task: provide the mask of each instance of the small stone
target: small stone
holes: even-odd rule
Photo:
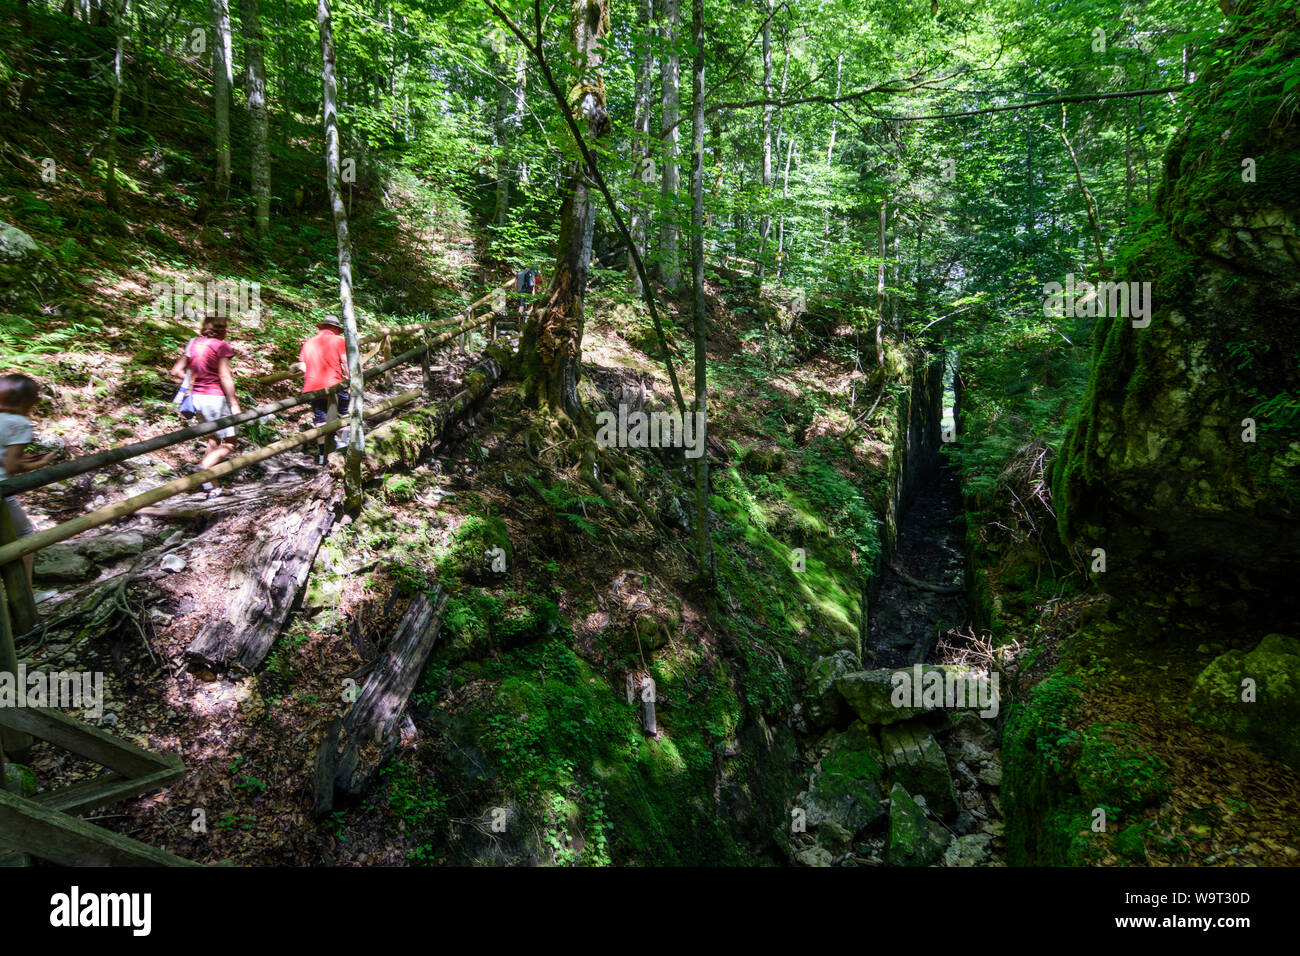
[[[187,565],[185,560],[178,555],[174,554],[167,554],[160,562],[160,567],[164,570],[175,573],[185,570]]]

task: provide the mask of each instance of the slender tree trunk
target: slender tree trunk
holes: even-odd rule
[[[120,120],[123,74],[124,45],[128,26],[127,20],[129,0],[123,0],[121,7],[114,19],[114,24],[117,34],[114,57],[113,76],[113,94],[110,115],[110,125],[106,150],[106,168],[105,201],[108,207],[115,212],[121,212],[121,205],[116,181],[118,134],[118,128]]]
[[[785,225],[785,208],[788,197],[790,172],[794,139],[793,132],[786,141],[786,158],[784,166],[782,196],[778,227],[777,277],[780,278],[783,273],[784,265]]]
[[[765,102],[763,107],[761,128],[763,149],[761,178],[763,214],[760,224],[760,239],[756,270],[760,286],[765,275],[767,248],[771,225],[770,205],[773,169],[772,160],[772,121],[773,109],[771,103],[773,65],[771,46],[771,25],[772,7],[771,0],[764,0],[762,12],[764,19],[762,35],[763,94]]]
[[[1027,189],[1028,211],[1027,230],[1032,244],[1035,228],[1033,157],[1032,122],[1030,122],[1029,111],[1025,111],[1026,121],[1025,125],[1027,162],[1026,183]]]
[[[653,82],[654,54],[651,39],[651,22],[653,18],[653,0],[638,0],[637,7],[638,33],[644,46],[640,47],[634,93],[633,155],[636,159],[633,172],[635,200],[628,229],[633,242],[644,259],[649,233],[650,209],[640,192],[648,152],[650,148],[651,102]],[[627,267],[633,293],[639,296],[642,292],[640,276],[635,267],[634,259],[629,249]]]
[[[887,201],[882,201],[879,212],[878,255],[879,259],[876,294],[877,312],[877,320],[875,340],[877,365],[883,366],[884,357],[883,344],[883,330],[885,323],[885,271],[887,212]]]
[[[258,244],[265,244],[269,238],[270,198],[269,117],[267,103],[266,74],[264,56],[264,36],[258,0],[240,0],[240,10],[245,43],[247,109],[249,114],[251,133],[251,192],[255,202],[254,219]]]
[[[329,0],[318,0],[317,14],[322,54],[323,111],[325,135],[326,176],[337,237],[340,295],[349,374],[349,442],[345,462],[345,507],[351,511],[358,511],[362,503],[361,466],[364,454],[362,374],[353,293],[351,252],[348,223],[341,187],[341,156],[337,108],[337,85],[335,51],[330,16]]]
[[[525,105],[526,61],[522,51],[516,52],[512,63],[507,51],[503,50],[497,56],[498,91],[497,118],[496,126],[497,152],[496,168],[497,176],[494,222],[499,227],[504,227],[508,221],[511,188],[517,172],[515,140],[521,127]]]
[[[545,304],[534,310],[524,327],[519,348],[526,392],[551,409],[577,420],[582,414],[577,392],[584,324],[583,301],[587,284],[589,260],[583,246],[588,242],[594,210],[584,164],[578,161],[569,168],[560,215],[560,232],[556,263]],[[606,136],[610,128],[602,70],[603,41],[609,29],[608,0],[573,0],[570,38],[580,59],[578,79],[567,100],[587,122],[590,139]]]
[[[210,0],[211,23],[213,32],[212,51],[214,94],[216,164],[215,197],[219,199],[228,198],[231,177],[230,112],[231,92],[233,85],[231,28],[228,0]]]
[[[661,93],[662,99],[661,122],[666,149],[661,183],[665,217],[661,227],[660,279],[669,291],[676,291],[681,281],[679,238],[676,210],[677,195],[680,187],[679,171],[680,65],[680,54],[677,48],[680,31],[680,0],[662,0],[662,9],[665,20],[664,30],[670,53],[661,60]]]
[[[707,428],[708,410],[706,333],[707,319],[704,285],[703,210],[705,56],[703,0],[692,0],[692,28],[694,52],[692,74],[692,105],[693,111],[691,184],[692,206],[691,256],[692,264],[694,347],[694,410],[702,414]],[[695,459],[696,541],[701,578],[711,586],[715,576],[708,503],[709,473],[707,445],[701,433],[701,454]]]
[[[1078,185],[1084,197],[1088,216],[1093,231],[1097,265],[1097,278],[1100,279],[1104,265],[1101,229],[1095,199],[1083,179],[1081,167],[1074,149],[1066,131],[1066,107],[1062,103],[1062,119],[1060,136],[1070,156]]]

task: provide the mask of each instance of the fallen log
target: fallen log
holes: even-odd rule
[[[400,418],[376,428],[367,435],[367,457],[363,467],[368,480],[385,474],[400,466],[414,465],[426,451],[437,443],[449,426],[490,393],[503,374],[502,366],[491,357],[482,360],[466,372],[464,380],[465,387],[450,399],[403,414]]]
[[[298,598],[321,542],[334,521],[334,491],[332,478],[326,473],[310,484],[308,496],[284,509],[280,515],[262,524],[256,542],[231,569],[230,586],[237,590],[224,611],[206,623],[186,650],[186,658],[216,669],[236,669],[251,673],[263,662]]]
[[[394,751],[400,740],[400,723],[410,697],[439,634],[447,596],[439,586],[431,595],[421,594],[414,598],[403,615],[389,644],[348,712],[330,727],[318,753],[313,791],[316,814],[320,817],[332,809],[334,789],[353,797],[361,795]]]

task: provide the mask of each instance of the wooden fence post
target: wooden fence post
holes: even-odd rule
[[[391,335],[385,334],[382,340],[382,360],[386,362],[392,358]],[[383,375],[383,382],[386,388],[391,385],[391,372],[385,372]]]
[[[0,575],[3,579],[9,610],[9,618],[14,634],[25,634],[37,625],[37,614],[32,591],[23,560],[15,560],[0,566]],[[6,545],[18,539],[7,507],[0,496],[0,545]]]
[[[432,350],[430,344],[431,338],[426,332],[423,337],[426,347],[421,356],[422,371],[424,386],[427,395],[431,396],[434,392],[435,383],[433,378],[431,366],[431,358],[430,354]]]
[[[4,589],[0,589],[0,673],[10,673],[16,685],[19,679],[18,661],[10,615],[10,604]],[[4,750],[18,760],[23,760],[34,739],[30,735],[10,728],[0,727],[0,750]],[[22,572],[22,560],[11,561],[10,566],[17,566]],[[0,776],[0,786],[5,781]]]
[[[466,346],[468,331],[462,330],[459,341],[459,351],[462,356],[466,354]],[[467,307],[464,322],[467,324],[473,321],[473,307]]]

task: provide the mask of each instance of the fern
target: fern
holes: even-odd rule
[[[531,476],[524,476],[557,518],[563,519],[577,529],[595,538],[600,530],[585,514],[586,506],[599,506],[604,504],[603,500],[597,496],[572,493],[568,483],[562,480],[549,487]],[[584,513],[579,515],[575,509],[581,509]]]

